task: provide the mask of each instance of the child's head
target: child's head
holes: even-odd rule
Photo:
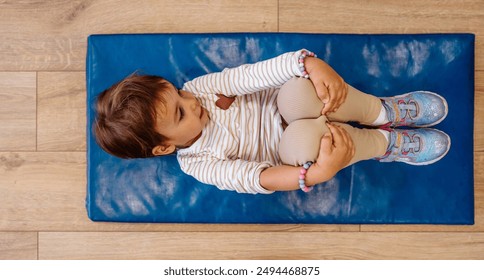
[[[209,118],[207,113],[191,92],[176,89],[169,81],[157,76],[144,76],[133,74],[100,94],[97,101],[97,117],[94,124],[94,134],[99,145],[110,154],[123,158],[143,158],[171,154],[178,148],[185,148],[194,143],[201,135],[203,129]]]
[[[123,158],[142,158],[154,156],[152,149],[167,139],[157,131],[156,125],[160,101],[162,105],[165,101],[163,94],[174,86],[162,77],[154,76],[133,74],[101,93],[97,100],[97,117],[94,124],[94,134],[99,145],[107,152],[113,155]]]

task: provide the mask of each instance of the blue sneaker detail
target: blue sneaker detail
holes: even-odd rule
[[[383,105],[387,112],[387,116],[390,122],[384,126],[395,127],[404,126],[413,127],[429,127],[437,124],[444,120],[448,113],[448,105],[445,99],[441,96],[435,93],[427,91],[416,91],[397,96],[381,98]]]
[[[409,130],[394,129],[396,130],[390,130],[390,142],[386,154],[382,157],[376,159],[382,162],[401,162],[413,165],[428,165],[436,162],[445,156],[449,150],[451,145],[451,139],[447,134],[437,129],[425,128]]]

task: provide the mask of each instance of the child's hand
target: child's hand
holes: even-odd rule
[[[324,135],[322,139],[318,158],[314,166],[325,172],[329,172],[333,176],[340,170],[349,164],[355,153],[355,149],[353,141],[348,133],[343,128],[327,123],[328,126],[331,132]]]
[[[324,135],[321,141],[320,149],[318,157],[315,163],[311,165],[307,171],[305,181],[307,185],[315,185],[329,180],[335,176],[337,172],[346,166],[354,156],[355,150],[353,142],[349,134],[342,128],[334,125],[328,124],[331,132]],[[261,184],[265,189],[277,191],[288,190],[295,190],[300,188],[297,183],[298,176],[300,175],[301,167],[297,167],[286,165],[280,165],[267,168],[261,172],[260,179]]]
[[[312,57],[307,57],[305,60],[305,67],[320,99],[324,104],[321,114],[324,115],[336,111],[346,99],[348,87],[343,78],[330,67],[327,63],[320,59]]]

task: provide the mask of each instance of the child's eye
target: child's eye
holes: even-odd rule
[[[179,110],[180,119],[178,120],[182,120],[185,114],[184,109],[180,107]]]

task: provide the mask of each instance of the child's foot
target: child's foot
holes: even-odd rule
[[[394,127],[404,126],[415,127],[429,127],[437,124],[444,120],[448,112],[448,106],[446,100],[438,94],[427,91],[416,91],[397,96],[381,98],[383,106],[386,110],[388,122],[385,126]]]
[[[390,130],[389,145],[386,153],[382,158],[375,158],[381,162],[403,162],[412,165],[427,165],[436,162],[445,156],[450,149],[451,141],[449,136],[440,130],[428,128],[420,128],[422,129],[406,130],[400,129]]]

